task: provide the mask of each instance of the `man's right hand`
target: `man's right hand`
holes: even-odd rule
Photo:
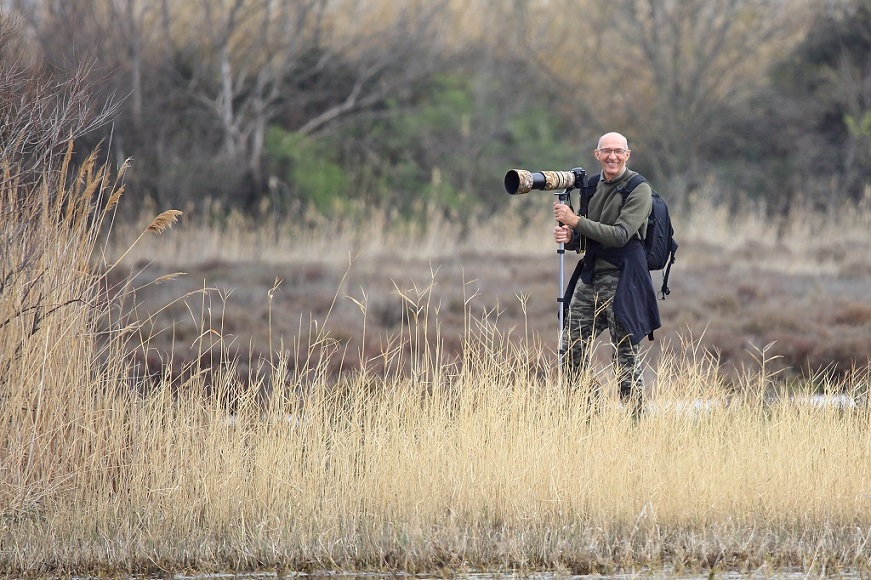
[[[564,244],[569,243],[572,239],[572,228],[567,225],[557,225],[554,229],[554,238],[555,242]]]

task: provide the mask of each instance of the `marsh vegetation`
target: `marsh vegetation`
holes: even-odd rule
[[[452,574],[470,570],[594,572],[663,568],[689,572],[735,570],[747,572],[867,570],[871,524],[871,434],[867,404],[868,370],[862,363],[809,375],[787,370],[774,346],[761,344],[731,370],[705,340],[728,331],[727,316],[762,318],[747,290],[735,295],[741,306],[696,324],[711,296],[705,281],[731,253],[766,247],[730,270],[729,289],[752,288],[759,278],[784,279],[783,293],[769,299],[785,306],[810,294],[792,290],[795,279],[818,292],[794,320],[822,317],[811,307],[857,312],[843,321],[846,329],[861,315],[862,294],[827,294],[828,280],[845,289],[862,257],[837,255],[825,229],[868,245],[863,214],[807,224],[813,214],[797,214],[780,242],[755,228],[752,214],[730,221],[709,208],[681,217],[682,253],[664,315],[667,325],[652,350],[647,414],[635,423],[615,402],[592,414],[585,394],[595,380],[617,391],[603,366],[575,385],[563,384],[553,370],[554,277],[546,209],[499,249],[490,243],[507,224],[502,218],[465,237],[435,220],[426,231],[406,231],[374,220],[356,229],[340,223],[340,235],[322,236],[322,228],[298,229],[297,221],[252,228],[243,219],[217,228],[171,211],[157,212],[140,227],[119,230],[111,220],[122,186],[94,157],[71,175],[57,195],[18,196],[10,179],[1,194],[4,240],[0,399],[0,567],[8,575],[162,573],[173,571],[395,571]],[[804,255],[830,248],[825,277],[807,265]],[[222,291],[222,271],[251,280]],[[829,395],[840,404],[807,404],[811,394]],[[808,226],[819,232],[813,247],[803,245]]]

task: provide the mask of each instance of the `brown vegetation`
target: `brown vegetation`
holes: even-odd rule
[[[136,294],[141,312],[156,312],[153,323],[164,332],[149,344],[181,361],[190,358],[194,338],[201,336],[199,296],[162,307],[176,297],[205,290],[212,317],[220,317],[222,343],[257,358],[281,341],[291,345],[299,333],[314,327],[338,341],[332,368],[354,369],[380,360],[381,349],[409,323],[405,310],[423,300],[432,305],[431,329],[438,328],[444,356],[459,357],[470,320],[491,319],[508,336],[540,340],[548,350],[555,350],[558,259],[550,237],[548,193],[512,203],[542,205],[531,223],[520,223],[511,209],[469,234],[434,216],[426,231],[393,230],[382,216],[364,224],[325,224],[308,231],[291,223],[269,223],[268,218],[248,220],[239,216],[217,229],[189,215],[170,239],[153,239],[154,244],[169,244],[171,251],[143,246],[127,260],[139,284],[147,287]],[[731,217],[711,206],[698,206],[676,218],[680,248],[670,284],[673,292],[660,306],[664,325],[649,344],[652,380],[659,350],[691,341],[715,356],[727,376],[738,376],[765,349],[782,380],[839,379],[867,368],[871,342],[868,326],[871,291],[866,279],[871,268],[865,211],[827,218],[799,208],[783,218],[789,225],[780,231],[767,220],[748,215]],[[168,284],[149,286],[146,282],[177,270],[188,273]],[[566,279],[578,258],[569,254],[564,262]],[[318,231],[338,233],[318,240]]]

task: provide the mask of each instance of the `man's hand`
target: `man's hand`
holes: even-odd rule
[[[556,221],[573,228],[577,226],[579,219],[568,205],[558,202],[554,203],[554,216]]]
[[[559,226],[559,225],[554,228],[554,240],[558,243],[569,243],[572,239],[572,228],[566,225]]]

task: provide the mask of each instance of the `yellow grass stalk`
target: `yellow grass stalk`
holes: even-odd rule
[[[166,210],[155,217],[149,224],[140,234],[138,238],[127,248],[115,262],[108,266],[105,273],[112,271],[123,261],[141,239],[147,234],[161,234],[166,230],[171,228],[173,224],[177,222],[178,217],[182,215],[182,212],[178,210]]]

